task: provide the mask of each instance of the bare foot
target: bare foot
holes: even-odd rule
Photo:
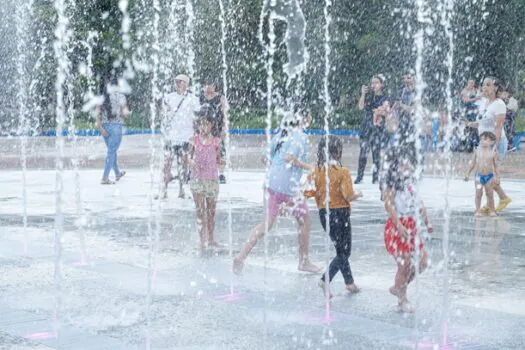
[[[217,242],[218,241],[212,240],[208,242],[208,246],[211,247],[220,248],[224,248],[224,245]]]
[[[350,284],[347,284],[346,286],[346,290],[351,293],[358,293],[362,290],[354,283]]]
[[[235,258],[233,262],[233,272],[238,275],[241,275],[244,267],[244,262],[241,260],[237,258]]]
[[[402,293],[400,289],[398,289],[394,286],[393,286],[389,288],[389,292],[393,295],[399,298],[402,296]]]
[[[499,215],[494,211],[489,211],[488,216],[491,217],[496,217]]]
[[[167,199],[168,197],[167,192],[166,192],[161,196],[157,195],[153,198],[156,200],[163,199]]]
[[[325,287],[325,282],[322,280],[320,280],[318,284],[318,286],[322,289],[325,296],[326,296],[326,293],[327,289]],[[333,298],[333,294],[330,291],[329,286],[328,288],[328,293],[329,299],[331,299]]]
[[[408,301],[409,300],[406,300],[397,305],[400,312],[407,313],[414,313],[415,311],[415,310],[410,304]]]
[[[474,215],[476,218],[483,217],[483,215],[480,211],[476,211]]]
[[[305,260],[298,266],[298,270],[308,272],[317,273],[321,272],[322,268],[312,263],[308,260]]]

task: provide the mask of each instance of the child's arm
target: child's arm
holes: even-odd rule
[[[341,191],[342,195],[348,203],[349,203],[363,196],[363,194],[359,191],[354,189],[352,184],[353,184],[352,178],[349,171],[347,170],[346,170],[341,181]]]
[[[193,135],[189,140],[188,159],[188,163],[191,167],[192,166],[195,164],[193,160],[194,159],[195,147],[194,148],[195,142],[195,138]]]
[[[398,231],[403,237],[408,238],[409,236],[405,228],[400,221],[395,208],[394,203],[395,195],[393,191],[389,189],[387,189],[384,193],[385,210],[389,216],[393,221]]]
[[[307,188],[304,192],[304,196],[307,198],[310,198],[315,197],[316,193],[316,188],[315,175],[314,173],[310,173],[307,177]]]
[[[293,155],[289,154],[286,154],[284,158],[284,160],[292,165],[300,168],[304,170],[313,170],[313,166],[304,162],[303,162]]]
[[[474,169],[477,164],[477,153],[475,150],[473,158],[471,162],[471,165],[468,171],[465,175],[464,181],[468,181],[470,175]]]
[[[428,233],[432,233],[433,232],[433,228],[429,220],[426,208],[423,203],[423,201],[420,201],[420,214],[423,219],[424,222],[426,227],[427,227],[427,231]]]

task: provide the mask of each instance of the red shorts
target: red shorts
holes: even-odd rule
[[[410,235],[410,241],[400,235],[391,217],[387,220],[384,231],[384,238],[386,250],[392,255],[396,256],[409,254],[415,251],[415,238],[417,234],[416,222],[413,217],[400,217],[399,219],[402,225],[406,228]],[[422,239],[419,244],[419,249],[423,251],[424,247]]]
[[[268,188],[266,190],[268,194],[268,212],[271,217],[276,217],[282,214],[282,209],[287,207],[286,211],[296,218],[302,218],[308,215],[309,210],[306,202],[302,199],[276,192]]]

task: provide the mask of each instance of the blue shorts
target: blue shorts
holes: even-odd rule
[[[485,185],[489,182],[491,181],[491,180],[494,176],[494,174],[492,173],[487,174],[483,175],[478,173],[476,173],[476,178],[480,183],[480,184],[484,186]]]

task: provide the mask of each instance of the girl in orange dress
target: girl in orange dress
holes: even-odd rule
[[[393,286],[388,291],[397,297],[400,311],[407,312],[414,312],[407,298],[407,286],[416,277],[416,260],[419,256],[419,273],[423,272],[427,266],[427,255],[424,245],[423,240],[418,233],[418,215],[424,222],[429,233],[434,232],[429,222],[424,205],[418,198],[414,182],[416,166],[416,150],[409,146],[400,148],[392,148],[387,157],[388,167],[385,182],[386,187],[384,192],[385,208],[389,216],[384,229],[384,240],[386,249],[394,258],[398,267]]]

